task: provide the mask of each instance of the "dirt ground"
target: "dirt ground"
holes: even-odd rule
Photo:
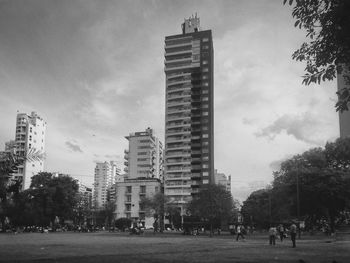
[[[291,248],[291,240],[277,241],[275,246],[269,246],[266,234],[258,234],[247,236],[245,240],[236,241],[233,236],[224,233],[220,236],[216,235],[212,237],[204,236],[185,236],[180,233],[167,233],[154,235],[150,232],[140,236],[130,235],[126,233],[111,233],[107,232],[85,233],[63,232],[65,233],[44,233],[0,234],[0,262],[65,262],[69,263],[82,262],[86,263],[99,262],[200,262],[296,262],[301,263],[306,262],[345,263],[350,262],[350,241],[343,238],[337,239],[324,236],[303,236],[301,240],[297,240],[297,248]]]

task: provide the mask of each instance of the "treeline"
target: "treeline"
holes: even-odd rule
[[[274,178],[271,186],[254,192],[244,202],[241,210],[245,223],[262,227],[266,227],[271,223],[288,223],[292,220],[299,220],[305,222],[305,227],[310,229],[321,222],[325,222],[329,225],[330,231],[334,232],[336,224],[343,222],[344,217],[348,216],[348,212],[350,207],[350,138],[343,139],[339,138],[334,142],[327,143],[324,148],[313,148],[301,154],[296,155],[282,162],[280,169],[274,172]]]

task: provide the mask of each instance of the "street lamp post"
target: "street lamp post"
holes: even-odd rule
[[[298,228],[298,237],[300,240],[301,236],[300,221],[300,200],[299,183],[299,177],[300,169],[300,165],[298,162],[298,166],[296,178],[296,193],[297,197],[296,195],[297,201],[297,212]]]

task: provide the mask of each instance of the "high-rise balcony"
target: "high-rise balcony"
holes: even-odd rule
[[[186,113],[190,114],[191,113],[191,109],[190,107],[186,107],[180,106],[182,107],[175,108],[173,107],[167,110],[167,114],[168,116],[173,115],[179,113]]]
[[[173,80],[175,77],[175,79],[180,77],[185,78],[187,77],[187,79],[191,79],[191,75],[192,77],[191,73],[187,72],[173,72],[175,73],[171,73],[167,74],[166,79],[166,80],[170,81],[168,80]]]
[[[192,39],[186,39],[176,42],[175,41],[169,42],[169,41],[165,43],[164,47],[166,50],[172,48],[186,47],[188,46],[192,47]]]
[[[181,84],[191,84],[191,79],[185,79],[181,80],[171,81],[169,83],[169,80],[166,84],[168,91],[172,85],[173,86]]]
[[[184,105],[190,105],[191,101],[192,100],[184,99],[183,100],[174,102],[168,102],[167,105],[168,108],[173,107]]]
[[[172,45],[184,43],[192,43],[192,36],[188,36],[182,35],[177,37],[167,38],[165,40],[165,44],[168,45]]]
[[[192,62],[192,55],[190,54],[186,54],[188,55],[177,57],[173,57],[171,58],[169,57],[164,60],[164,62],[167,66],[168,65],[172,63],[179,63],[184,62],[188,63]]]
[[[184,49],[168,50],[166,50],[164,54],[166,56],[164,57],[179,55],[187,54],[191,54],[192,56],[192,49],[184,48]]]

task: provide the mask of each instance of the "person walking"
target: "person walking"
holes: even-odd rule
[[[290,227],[290,231],[291,239],[293,247],[294,249],[296,246],[296,241],[297,227],[294,222],[293,222],[291,226]]]
[[[277,231],[276,227],[272,226],[271,226],[269,230],[269,244],[271,245],[275,245],[276,235],[277,235]]]
[[[282,241],[283,243],[283,240],[285,236],[285,229],[283,225],[281,223],[278,228],[279,235],[281,243]]]
[[[236,231],[237,232],[236,241],[240,240],[239,239],[239,237],[242,237],[243,241],[244,239],[243,230],[244,230],[242,225],[238,225]]]

